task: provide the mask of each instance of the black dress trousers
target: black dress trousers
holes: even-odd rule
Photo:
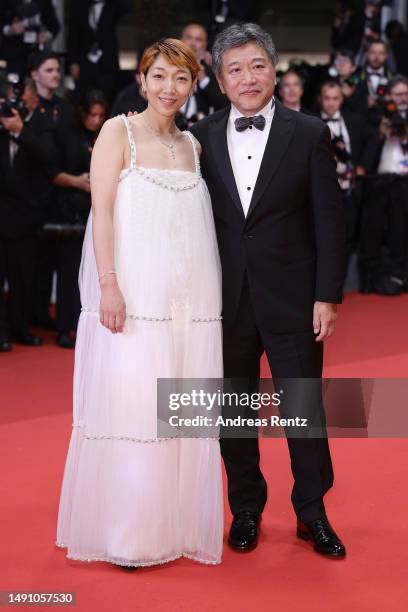
[[[260,376],[260,358],[265,350],[275,384],[279,378],[307,378],[320,379],[322,374],[323,356],[323,343],[316,343],[311,320],[311,330],[303,333],[287,333],[277,334],[263,331],[257,323],[255,313],[252,305],[248,277],[245,277],[237,315],[233,323],[224,320],[223,340],[224,372],[225,378],[248,378],[252,380]],[[327,437],[312,438],[288,437],[287,441],[290,454],[291,466],[294,482],[291,499],[296,514],[302,521],[308,522],[323,516],[325,512],[323,497],[333,484],[333,470]],[[267,497],[267,484],[259,466],[260,459],[258,437],[242,438],[220,437],[221,451],[228,478],[228,496],[232,514],[247,510],[256,513],[262,513]],[[325,427],[325,418],[322,404],[316,406],[316,411],[321,413],[321,422]]]

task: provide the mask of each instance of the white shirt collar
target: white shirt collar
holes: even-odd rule
[[[324,112],[321,113],[322,118],[327,120],[329,121],[333,119],[338,120],[336,119],[340,120],[341,118],[341,113],[339,109],[333,116],[330,116]]]
[[[368,65],[367,66],[367,74],[368,74],[376,73],[384,75],[384,66],[379,67],[381,68],[375,69],[373,68]]]
[[[267,121],[271,121],[274,114],[275,104],[272,109],[272,102],[274,98],[272,98],[261,110],[253,116],[263,115]],[[243,115],[232,103],[231,107],[229,119],[233,123],[238,117],[242,117]]]

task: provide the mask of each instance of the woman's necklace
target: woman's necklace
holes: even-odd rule
[[[144,123],[147,128],[153,133],[162,145],[169,149],[170,153],[171,156],[174,161],[176,161],[175,151],[175,147],[174,142],[172,143],[168,143],[162,140],[162,139],[158,130],[154,128],[148,122],[144,120]],[[172,136],[173,140],[174,140],[173,134]]]

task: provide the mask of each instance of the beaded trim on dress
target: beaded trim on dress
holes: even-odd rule
[[[188,131],[182,132],[190,140],[193,150],[196,172],[173,169],[169,169],[149,168],[136,165],[136,146],[131,126],[129,121],[125,114],[120,115],[126,127],[131,153],[131,160],[130,167],[123,170],[119,177],[119,182],[121,181],[131,173],[136,172],[149,181],[171,191],[182,191],[191,189],[197,186],[202,178],[199,159],[196,146],[193,135]]]
[[[127,314],[125,317],[134,320],[139,320],[159,322],[167,321],[171,321],[174,319],[171,317],[159,317],[161,318],[135,315]],[[194,322],[208,322],[221,321],[223,316],[219,316],[217,317],[205,317],[201,318],[197,317],[190,319]],[[82,306],[81,311],[91,313],[98,313],[99,311],[97,308],[83,307]]]
[[[106,556],[104,557],[99,557],[89,558],[76,556],[67,554],[67,559],[90,562],[95,561],[112,563],[117,565],[139,567],[146,567],[164,564],[178,559],[183,557],[208,565],[218,565],[223,561],[210,561],[196,557],[187,553],[180,553],[166,559],[142,562],[144,561],[130,561],[118,558],[114,558]],[[67,544],[56,541],[55,543],[58,548],[68,548]]]

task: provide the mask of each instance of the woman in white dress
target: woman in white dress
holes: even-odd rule
[[[161,438],[157,436],[156,378],[222,378],[221,271],[209,193],[199,171],[200,146],[190,132],[179,132],[174,121],[176,113],[193,91],[199,66],[191,49],[176,39],[164,39],[147,49],[140,63],[142,82],[148,98],[148,110],[134,117],[117,116],[105,123],[94,147],[91,166],[92,207],[85,234],[79,280],[82,309],[78,327],[75,354],[73,426],[63,480],[57,527],[57,546],[66,547],[68,559],[104,561],[127,567],[148,566],[167,562],[184,556],[209,565],[221,562],[223,523],[221,462],[218,438]]]

